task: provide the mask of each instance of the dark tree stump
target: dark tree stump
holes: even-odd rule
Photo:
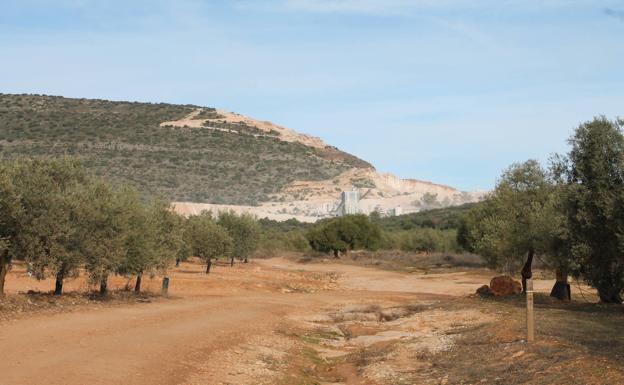
[[[57,296],[62,294],[64,277],[63,278],[63,274],[59,272],[56,276],[55,286],[54,295],[58,295]]]
[[[557,281],[553,287],[550,294],[551,297],[554,297],[560,300],[570,301],[571,297],[570,284],[564,283],[566,282],[561,282]]]
[[[142,273],[137,274],[137,276],[134,291],[137,293],[139,293],[141,289],[142,277]]]
[[[101,280],[100,285],[100,290],[99,292],[101,296],[105,296],[107,293],[108,276],[104,276]]]

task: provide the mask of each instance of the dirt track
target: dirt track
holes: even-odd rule
[[[285,320],[312,316],[328,309],[354,304],[379,303],[403,303],[408,301],[439,299],[452,295],[466,295],[488,279],[464,274],[450,274],[431,276],[401,274],[345,265],[299,265],[280,258],[233,267],[218,266],[210,276],[201,275],[202,265],[185,264],[172,273],[171,299],[162,299],[152,303],[103,308],[88,308],[61,314],[41,314],[0,323],[0,383],[4,385],[18,384],[215,384],[254,383],[256,368],[262,375],[262,364],[255,368],[245,364],[243,346],[255,346],[264,341],[267,350],[281,346],[284,351],[292,347],[274,334],[285,327]],[[51,282],[27,281],[15,270],[8,279],[7,288],[14,291],[23,284],[43,288]],[[156,289],[158,281],[147,281],[147,286]],[[73,285],[81,287],[86,284],[77,280]]]

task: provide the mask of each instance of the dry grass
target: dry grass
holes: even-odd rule
[[[477,255],[468,253],[413,253],[398,251],[387,251],[367,252],[364,251],[360,252],[354,252],[348,257],[341,258],[341,262],[367,266],[372,266],[386,270],[411,272],[416,271],[424,271],[444,269],[445,270],[460,270],[480,268],[485,268],[485,264],[481,257]]]
[[[448,384],[486,383],[491,384],[611,384],[624,383],[624,369],[620,364],[624,358],[624,312],[621,306],[607,306],[584,303],[556,304],[539,296],[536,302],[537,337],[535,344],[527,345],[525,341],[525,304],[522,295],[505,299],[466,299],[446,305],[455,308],[479,306],[498,316],[499,321],[464,332],[453,350],[433,357],[432,376],[448,376]]]

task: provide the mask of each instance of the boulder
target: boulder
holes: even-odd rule
[[[520,282],[515,280],[509,276],[498,276],[491,279],[490,285],[490,289],[493,295],[498,296],[505,296],[509,295],[518,294],[522,292],[522,286]]]

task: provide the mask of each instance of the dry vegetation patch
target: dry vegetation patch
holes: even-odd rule
[[[51,293],[32,292],[10,295],[4,297],[0,297],[0,321],[12,320],[30,316],[41,313],[50,314],[72,311],[87,308],[99,308],[115,306],[138,303],[149,303],[164,298],[158,294],[149,292],[135,293],[132,291],[121,289],[110,291],[108,295],[103,297],[95,292],[75,292],[67,293],[61,296],[56,296]]]
[[[538,294],[536,301],[538,336],[535,344],[527,345],[525,340],[524,297],[518,296],[502,299],[461,298],[456,300],[426,301],[408,305],[379,302],[346,305],[326,312],[299,319],[300,330],[291,333],[301,345],[281,383],[322,384],[575,384],[624,384],[624,369],[621,364],[624,354],[624,314],[621,307],[581,303],[561,304]]]
[[[536,308],[537,342],[528,346],[525,341],[524,316],[524,301],[522,295],[507,299],[486,300],[466,299],[448,305],[461,309],[478,307],[498,318],[495,322],[483,325],[464,331],[453,349],[443,354],[432,357],[433,375],[439,378],[443,373],[448,384],[473,384],[477,383],[500,384],[612,384],[624,383],[624,369],[620,364],[624,354],[624,314],[621,307],[606,307],[594,304],[571,303],[567,304],[553,303],[538,296]]]
[[[320,315],[316,314],[304,319],[306,327],[299,331],[298,338],[307,350],[293,363],[288,376],[289,383],[354,384],[413,384],[425,368],[427,370],[432,366],[425,357],[447,351],[453,347],[456,336],[465,327],[486,322],[493,318],[476,310],[450,313],[444,309],[439,308],[439,302],[423,302],[413,304],[392,304],[381,302],[373,302],[358,304],[349,304]]]

